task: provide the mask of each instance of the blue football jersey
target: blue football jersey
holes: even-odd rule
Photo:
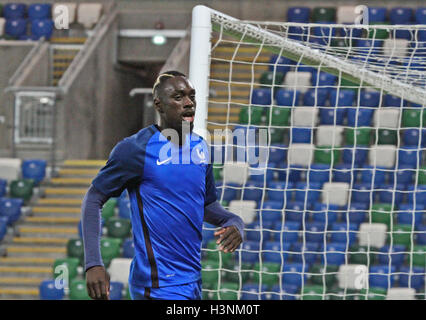
[[[135,255],[131,265],[129,281],[134,286],[155,288],[198,281],[201,277],[201,247],[204,207],[217,200],[212,166],[209,162],[209,150],[205,141],[194,133],[188,135],[182,147],[172,143],[165,138],[156,125],[152,125],[121,141],[113,149],[106,164],[91,184],[100,192],[110,197],[117,197],[127,188],[131,204],[131,215]]]

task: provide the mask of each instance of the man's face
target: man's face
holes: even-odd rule
[[[167,79],[159,93],[159,98],[154,100],[157,111],[159,111],[165,128],[171,128],[177,130],[180,134],[182,131],[182,123],[189,124],[191,132],[192,131],[196,107],[195,94],[195,90],[189,81],[185,77],[177,76],[172,78]]]

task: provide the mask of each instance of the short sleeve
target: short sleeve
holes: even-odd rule
[[[143,157],[139,156],[137,149],[129,139],[125,139],[117,144],[112,151],[106,164],[100,171],[91,184],[100,192],[109,197],[117,197],[127,188],[141,182],[143,171]]]
[[[213,165],[210,163],[207,168],[206,175],[206,189],[205,206],[209,205],[217,200],[217,192],[214,179],[213,170]]]

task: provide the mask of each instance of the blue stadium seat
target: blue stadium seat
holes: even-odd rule
[[[365,147],[352,148],[351,146],[345,146],[343,150],[342,157],[343,163],[352,165],[354,161],[354,165],[358,167],[364,165],[362,164],[366,163],[369,149]]]
[[[130,237],[129,239],[126,239],[123,243],[123,257],[126,258],[132,258],[133,260],[135,250],[133,241]],[[204,229],[203,232],[203,242],[205,238],[204,237]],[[209,240],[211,240],[210,238]]]
[[[0,216],[0,242],[2,241],[7,232],[8,218],[6,217]]]
[[[338,164],[334,166],[333,171],[333,182],[344,182],[351,183],[351,181],[355,182],[357,178],[358,169],[357,171],[356,169],[352,167],[352,163],[350,164],[345,163],[341,164]]]
[[[371,126],[371,121],[374,113],[374,109],[363,108],[361,107],[359,108],[347,108],[347,122],[348,126],[353,127],[367,127]]]
[[[395,96],[394,96],[390,94],[386,94],[385,97],[384,102],[384,106],[387,107],[401,107],[401,103],[403,107],[406,107],[408,104],[406,100],[402,100],[402,98]]]
[[[389,287],[393,287],[396,277],[395,273],[396,271],[396,267],[392,265],[390,269],[388,265],[378,265],[376,266],[371,266],[370,268],[369,279],[369,286],[372,287],[382,288],[386,289]]]
[[[426,245],[426,224],[422,224],[422,225],[417,226],[415,230],[417,231],[415,235],[417,245]]]
[[[262,189],[264,185],[263,180],[262,182],[258,181],[248,181],[245,185],[244,189],[241,191],[243,198],[243,200],[248,200],[259,201],[262,199],[263,191]]]
[[[413,56],[420,59],[426,57],[426,42],[423,42],[413,41],[411,42],[410,43],[410,50],[411,48],[410,55],[412,50]]]
[[[240,251],[236,253],[241,255],[241,261],[247,263],[258,263],[259,261],[259,255],[260,245],[258,241],[244,241],[241,247],[241,251]]]
[[[7,180],[3,179],[0,179],[0,198],[5,196],[7,191]]]
[[[292,127],[291,130],[291,134],[290,139],[291,143],[312,143],[313,141],[313,134],[312,128],[306,128]]]
[[[275,68],[276,72],[286,74],[290,69],[293,64],[294,66],[294,61],[285,57],[281,56],[278,59],[278,55],[272,55],[269,62],[269,71],[274,71]]]
[[[261,285],[260,288],[260,292],[259,289],[259,284],[244,284],[241,290],[241,300],[261,300],[262,294],[262,293],[267,291],[267,286],[265,285]]]
[[[330,226],[338,220],[339,216],[339,206],[337,205],[320,203],[316,202],[318,203],[315,203],[313,209],[310,213],[313,222],[327,223],[329,227]]]
[[[9,3],[4,5],[3,10],[3,14],[6,19],[18,19],[23,18],[25,17],[26,9],[26,5],[22,3]]]
[[[323,21],[325,22],[320,22],[325,25],[323,26],[317,26],[313,27],[313,31],[312,33],[315,37],[316,40],[319,40],[325,45],[329,44],[330,40],[331,39],[336,36],[337,28],[332,25],[336,23],[332,21]]]
[[[51,37],[53,32],[54,26],[53,20],[47,19],[39,19],[35,20],[31,20],[31,34],[40,38],[43,37],[48,41]]]
[[[131,217],[131,203],[129,199],[125,199],[119,202],[118,201],[119,217],[126,219],[130,219]]]
[[[355,97],[355,92],[354,90],[346,89],[339,89],[341,90],[336,89],[332,89],[330,92],[330,106],[333,107],[341,106],[348,107],[353,105]]]
[[[261,213],[262,221],[267,222],[278,222],[282,220],[282,213],[283,203],[279,201],[264,201],[262,207]]]
[[[347,247],[346,243],[335,243],[331,242],[326,244],[325,253],[326,251],[325,258],[322,254],[321,260],[323,264],[336,265],[340,265],[345,263],[346,247]],[[321,251],[323,251],[323,247],[322,245]]]
[[[287,207],[285,211],[285,217],[286,221],[292,221],[300,223],[302,223],[303,219],[307,220],[309,217],[308,213],[304,210],[304,202],[302,201],[289,201],[291,202],[287,202]],[[307,207],[309,208],[311,204],[311,203],[308,202]],[[297,189],[297,184],[295,188]]]
[[[112,281],[110,283],[110,290],[109,294],[110,300],[120,300],[123,298],[123,294],[124,284],[120,282]]]
[[[63,299],[65,295],[64,288],[57,288],[55,285],[55,280],[44,280],[40,283],[39,288],[39,294],[40,300],[61,300]]]
[[[378,187],[379,191],[378,192],[377,191],[378,195],[379,202],[384,203],[393,203],[396,205],[398,205],[403,202],[405,188],[403,184],[396,185],[394,188],[394,184],[384,184],[379,186]]]
[[[305,224],[305,234],[306,242],[310,242],[323,243],[325,239],[326,233],[326,227],[325,223],[319,222],[309,222]]]
[[[306,106],[325,106],[327,101],[328,95],[328,90],[324,88],[312,88],[307,90],[304,94],[303,99],[303,105]]]
[[[291,245],[291,243],[283,241],[281,246],[280,241],[269,241],[264,244],[262,255],[263,253],[263,262],[270,263],[286,263],[289,259],[289,253]]]
[[[249,167],[249,179],[253,181],[256,181],[262,183],[265,181],[268,183],[274,180],[274,175],[275,163],[268,163],[267,167],[263,164],[257,164],[259,165]]]
[[[305,23],[309,23],[310,21],[310,8],[308,7],[289,7],[287,13],[287,21],[290,22]]]
[[[22,35],[18,37],[18,40],[25,41],[38,41],[39,39],[39,37],[34,35],[28,35],[24,34],[26,35]]]
[[[341,243],[346,244],[348,240],[349,246],[350,246],[355,243],[357,235],[356,232],[358,229],[358,225],[350,222],[348,226],[347,223],[343,222],[344,223],[334,223],[331,227],[331,234],[330,241],[336,243]]]
[[[14,198],[0,198],[0,216],[7,217],[8,219],[8,225],[11,225],[19,219],[21,215],[21,209],[23,205],[23,201],[22,199]]]
[[[301,224],[300,222],[289,221],[285,221],[285,223],[282,232],[282,238],[283,244],[297,242],[298,240]],[[276,232],[277,233],[273,233],[273,240],[276,241],[280,241],[281,237],[280,233]],[[276,228],[274,229],[280,229],[282,225],[282,222],[276,222]]]
[[[400,24],[407,24],[411,22],[413,16],[413,12],[411,8],[397,7],[393,7],[395,8],[390,9],[389,20],[390,18],[390,23],[395,25]]]
[[[320,255],[319,247],[320,247],[319,243],[313,242],[306,242],[304,246],[303,247],[303,243],[293,243],[291,248],[291,252],[292,252],[290,255],[293,263],[301,263],[305,262],[305,264],[311,265],[315,263]],[[302,254],[302,248],[304,247],[304,252]]]
[[[46,160],[38,159],[30,159],[28,160],[24,160],[22,163],[22,174],[24,179],[33,179],[34,181],[37,185],[45,178],[46,172],[47,161]]]
[[[299,201],[303,203],[305,202],[305,198],[307,199],[307,203],[312,204],[318,201],[321,193],[321,184],[314,182],[309,182],[309,186],[307,183],[301,182],[297,182],[296,185],[295,197],[295,201]]]
[[[228,183],[224,185],[222,181],[216,181],[217,194],[218,200],[222,201],[226,201],[228,202],[236,199],[237,197],[237,191],[236,187],[238,187],[236,184]]]
[[[283,273],[282,278],[282,283],[288,285],[293,285],[299,288],[301,287],[302,283],[306,283],[307,279],[307,274],[306,274],[309,270],[309,265],[307,264],[306,263],[304,267],[302,263],[288,263],[283,265],[283,270],[282,268]]]
[[[338,108],[332,107],[321,107],[319,112],[320,120],[320,124],[323,125],[343,125],[345,114],[346,116],[346,108],[336,107]]]
[[[361,28],[348,28],[342,27],[344,28],[339,28],[339,36],[341,37],[345,37],[349,38],[354,39],[362,37],[362,32],[363,32]],[[344,24],[349,25],[351,24],[344,23]]]
[[[386,245],[381,248],[380,249],[378,254],[377,255],[379,264],[384,265],[389,265],[389,263],[393,266],[397,267],[398,268],[403,264],[404,260],[404,252],[406,251],[406,247],[403,245],[399,245],[393,244],[392,249],[390,245]]]
[[[245,240],[251,241],[260,242],[262,236],[262,241],[265,242],[269,241],[271,237],[271,231],[270,231],[273,227],[274,221],[262,221],[262,226],[259,221],[256,221],[246,225],[246,230],[245,232],[246,236]]]
[[[370,91],[362,90],[360,94],[360,106],[367,107],[373,107],[371,108],[379,107],[380,103],[380,92],[376,91]]]
[[[267,192],[267,196],[268,200],[275,201],[277,201],[283,204],[286,200],[288,202],[292,200],[292,195],[293,191],[290,190],[294,188],[294,184],[291,182],[286,183],[285,181],[273,181],[268,184]]]
[[[368,7],[369,23],[385,22],[386,21],[387,9],[388,8],[382,7]]]
[[[373,184],[376,187],[385,184],[385,181],[387,173],[386,168],[377,167],[369,165],[364,165],[360,171],[361,171],[360,178],[361,183],[371,185]]]
[[[27,25],[27,21],[24,19],[17,18],[19,19],[12,19],[6,20],[5,29],[5,33],[10,36],[15,37],[20,37],[20,36],[25,34],[26,33]]]
[[[403,165],[399,165],[398,168],[394,169],[394,171],[388,172],[388,178],[389,184],[394,184],[394,179],[396,175],[396,183],[399,184],[406,186],[412,183],[415,170],[411,166]]]
[[[401,146],[398,152],[399,162],[399,164],[403,165],[410,166],[414,168],[421,164],[422,158],[422,150],[417,147],[419,146]]]
[[[277,164],[278,180],[281,181],[287,181],[287,173],[288,175],[288,181],[291,182],[297,182],[301,180],[301,176],[302,172],[307,171],[302,166],[294,165],[290,166],[290,168],[288,168],[288,164],[286,163],[279,163],[281,164]]]
[[[426,23],[426,7],[420,7],[415,10],[415,18],[416,24],[421,24],[425,25]]]
[[[252,93],[251,104],[256,105],[271,105],[272,98],[272,94],[271,89],[267,88],[256,88],[258,89],[253,89]]]
[[[304,64],[300,62],[301,63],[296,64],[295,69],[294,71],[299,72],[310,72],[312,74],[311,77],[311,79],[313,74],[318,72],[318,69],[314,67]]]
[[[426,207],[426,185],[417,185],[417,187],[413,185],[410,185],[407,187],[408,199],[407,203],[410,204],[415,205],[413,204],[420,205],[418,204],[425,205]]]
[[[403,130],[403,134],[402,136],[403,140],[403,144],[406,146],[410,145],[413,146],[418,146],[420,142],[420,145],[422,145],[423,141],[420,141],[423,133],[424,136],[425,129],[405,129],[407,130]]]
[[[49,19],[51,16],[52,5],[48,3],[39,3],[37,4],[33,4],[29,5],[28,10],[28,16],[31,20],[40,19]]]
[[[412,204],[400,204],[396,213],[397,223],[399,224],[414,225],[416,228],[422,224],[424,215],[423,212],[425,210],[425,206],[418,204],[419,205],[415,206]]]
[[[424,288],[424,284],[425,278],[424,276],[425,272],[425,268],[413,266],[410,270],[410,266],[402,266],[399,271],[400,272],[399,277],[399,286],[402,287],[409,287],[413,288],[417,290]]]
[[[282,290],[280,292],[280,285],[276,285],[271,288],[271,291],[274,292],[278,292],[280,295],[280,300],[296,300],[296,296],[299,292],[299,288],[297,286],[285,284],[283,282],[282,286]]]
[[[348,210],[348,214],[346,214],[346,212],[341,215],[341,219],[343,223],[346,223],[347,219],[348,217],[349,219],[349,223],[352,224],[358,225],[358,226],[366,220],[367,215],[368,205],[367,203],[363,203],[351,202],[347,210]]]
[[[308,28],[299,27],[295,26],[290,26],[288,29],[287,37],[290,39],[296,40],[299,41],[306,41],[306,40],[308,33]]]
[[[281,144],[271,144],[269,148],[269,162],[278,163],[286,161],[287,153],[288,146]]]
[[[352,196],[352,201],[355,202],[365,203],[369,204],[370,203],[370,198],[372,195],[372,193],[371,184],[361,183],[359,184],[355,184],[353,185]],[[371,198],[373,201],[374,199],[375,198]]]
[[[280,106],[296,106],[300,105],[301,92],[297,90],[287,89],[278,89],[275,95],[276,103],[276,104]]]
[[[309,182],[319,183],[322,186],[325,182],[329,182],[331,179],[330,180],[331,174],[331,169],[330,165],[324,164],[311,164],[309,171],[308,169],[308,174]]]

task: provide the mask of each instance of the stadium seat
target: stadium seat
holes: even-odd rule
[[[282,216],[283,202],[279,201],[272,201],[268,200],[270,201],[264,201],[262,205],[262,208],[260,214],[262,221],[269,222],[275,222],[280,221],[282,220]]]
[[[130,219],[131,217],[131,204],[129,199],[122,199],[116,202],[112,201],[107,207],[108,217],[113,217],[111,216],[115,215],[115,202],[117,205],[118,203],[118,214],[120,218],[126,219]]]
[[[310,17],[310,10],[312,10],[308,7],[289,7],[287,13],[287,21],[289,22],[308,23],[309,23]]]
[[[418,184],[422,185],[426,185],[426,166],[422,166],[422,167],[418,169],[418,174],[417,172],[418,178]]]
[[[426,23],[426,7],[420,7],[415,10],[415,20],[416,24],[421,24],[425,25]]]
[[[306,106],[325,106],[326,104],[327,99],[328,95],[328,90],[323,88],[312,88],[308,90],[304,93],[303,100],[303,105]]]
[[[389,17],[391,24],[399,25],[402,24],[407,24],[411,22],[413,17],[413,12],[411,8],[403,7],[395,7],[390,9]]]
[[[307,285],[303,287],[303,291],[301,296],[301,300],[323,300],[323,299],[325,296],[324,287],[321,285]]]
[[[275,105],[266,110],[266,123],[269,124],[270,122],[271,126],[282,126],[284,126],[282,127],[288,126],[290,115],[292,110],[288,107],[276,106]],[[275,143],[275,140],[272,136],[271,139],[273,139],[272,143]],[[274,128],[271,128],[271,132]],[[281,142],[282,140],[282,136],[280,140]]]
[[[368,268],[366,265],[358,264],[346,264],[344,265],[340,265],[337,276],[338,284],[339,288],[346,289],[360,289],[358,285],[362,285],[364,288],[367,284],[362,281],[368,282],[366,280],[362,278],[363,275],[368,276]]]
[[[68,3],[53,3],[52,6],[52,14],[53,20],[63,13],[63,10],[59,10],[62,9],[59,7],[64,6],[67,8],[68,12],[69,25],[75,22],[76,15],[76,11],[77,5],[76,3],[66,2]]]
[[[415,170],[411,166],[403,165],[399,165],[397,169],[396,167],[394,171],[388,172],[388,176],[389,184],[394,184],[395,179],[396,177],[396,184],[401,184],[405,186],[406,186],[412,183]],[[422,184],[420,182],[419,180],[419,184]]]
[[[348,183],[340,182],[326,182],[323,186],[321,195],[322,203],[337,205],[342,206],[346,205],[348,201],[349,195],[349,189],[350,187]]]
[[[330,106],[333,107],[349,107],[353,105],[355,97],[355,93],[353,90],[345,89],[332,89],[330,92],[330,98],[329,96],[330,102]]]
[[[361,223],[359,231],[359,246],[365,246],[377,248],[381,248],[385,245],[387,236],[386,231],[387,233],[387,225],[382,223]]]
[[[412,205],[416,204],[417,205],[421,204],[422,205],[426,205],[426,185],[416,185],[418,186],[413,185],[409,185],[407,188],[408,194],[408,199],[407,203]]]
[[[331,21],[336,21],[336,8],[334,7],[314,7],[312,13],[312,20],[314,23],[318,23],[328,21],[333,22]]]
[[[264,183],[259,181],[248,181],[242,191],[241,190],[243,200],[250,200],[258,202],[262,199],[263,191],[263,187]]]
[[[8,3],[4,5],[3,10],[3,14],[6,19],[17,19],[24,18],[26,13],[26,8],[27,10],[26,4],[20,3]]]
[[[223,181],[216,181],[217,197],[219,201],[224,201],[229,202],[236,199],[237,197],[237,189],[235,189],[239,186],[235,184],[226,183],[228,184],[223,184]]]
[[[67,257],[72,258],[78,258],[79,260],[79,264],[83,266],[84,260],[84,250],[83,243],[82,239],[78,238],[79,239],[69,239],[67,245]]]
[[[347,252],[348,256],[349,263],[353,264],[362,265],[374,265],[376,261],[377,256],[371,252],[373,251],[377,251],[378,249],[374,247],[356,245],[352,245]]]
[[[345,134],[345,141],[346,145],[351,146],[366,146],[370,145],[371,135],[372,129],[368,128],[345,128],[344,132]]]
[[[423,218],[424,205],[418,204],[415,206],[412,204],[400,204],[399,209],[396,213],[396,220],[398,224],[414,225],[416,227],[420,226],[422,224]]]
[[[414,235],[413,233],[414,229],[412,225],[402,224],[394,224],[390,235],[392,239],[394,246],[398,245],[402,245],[408,248],[411,248],[411,244],[414,243]]]
[[[374,108],[379,107],[381,99],[381,95],[380,92],[376,91],[368,90],[362,90],[360,94],[360,101],[359,105],[362,107],[367,107]]]
[[[285,221],[283,228],[282,226],[282,240],[283,246],[287,246],[285,245],[288,244],[298,241],[301,224],[300,222],[292,221]],[[274,233],[273,234],[273,241],[280,241],[281,237],[281,234],[278,232]],[[277,222],[276,224],[276,228],[274,229],[281,229],[282,223],[283,222]]]
[[[18,38],[18,37],[23,35],[26,33],[27,25],[27,21],[24,19],[17,18],[19,19],[12,19],[6,20],[5,29],[5,33],[10,36],[13,37]]]
[[[417,145],[424,146],[426,143],[426,130],[424,129],[405,129],[407,130],[403,130],[403,134],[402,136],[404,145]]]
[[[241,300],[261,300],[262,294],[262,293],[267,291],[267,286],[265,285],[261,285],[259,289],[259,284],[244,284],[241,290]]]
[[[281,203],[283,203],[286,201],[291,201],[292,199],[292,190],[294,186],[292,182],[278,181],[273,181],[268,184],[268,186],[266,192],[268,200],[277,201]]]
[[[121,239],[109,238],[102,238],[101,241],[101,255],[104,263],[107,268],[113,259],[119,257],[120,253],[121,243],[122,243]]]
[[[311,85],[311,74],[310,72],[306,72],[288,71],[285,77],[284,84],[284,85],[291,90],[296,90],[302,92],[300,93],[305,93],[309,88]]]
[[[0,37],[3,37],[5,30],[5,26],[6,20],[4,18],[0,17]]]
[[[351,203],[346,209],[345,207],[346,212],[341,213],[341,218],[342,222],[346,222],[349,218],[349,223],[352,223],[357,225],[358,226],[363,222],[365,221],[367,214],[367,212],[368,204],[364,203],[351,202]]]
[[[223,180],[227,182],[228,183],[243,184],[247,181],[249,168],[247,163],[239,162],[225,162],[224,166],[223,175]]]
[[[268,221],[267,219],[263,219],[262,224],[258,221],[245,225],[245,239],[249,241],[253,241],[260,242],[262,238],[263,243],[264,242],[269,241],[271,237],[271,232],[269,231],[272,227],[272,226],[275,221]]]
[[[338,205],[319,203],[315,203],[313,208],[309,214],[312,219],[313,222],[318,222],[326,224],[329,226],[338,220],[339,216],[339,207]]]
[[[346,108],[338,107],[321,107],[319,112],[320,118],[320,124],[323,125],[343,125],[344,120],[346,113]]]
[[[261,124],[263,115],[264,109],[263,107],[255,106],[250,106],[246,107],[242,107],[240,110],[239,117],[239,124],[257,125]]]
[[[3,179],[0,178],[0,198],[5,196],[7,193],[7,184],[8,186],[7,180]]]
[[[238,300],[239,291],[240,285],[239,287],[239,283],[227,282],[222,282],[220,286],[220,290],[218,287],[219,292],[218,293],[220,297],[220,300]]]
[[[374,113],[373,120],[375,128],[376,127],[381,128],[394,129],[398,129],[399,127],[399,122],[400,112],[398,109],[394,108],[386,108],[382,109],[377,109]]]
[[[309,169],[307,173],[308,173],[309,182],[321,183],[321,187],[325,182],[329,182],[331,177],[331,168],[329,165],[325,164],[312,164]]]
[[[251,103],[253,105],[271,105],[272,101],[272,90],[269,88],[257,88],[252,90]]]
[[[276,284],[279,283],[279,276],[281,269],[281,264],[277,263],[273,263],[263,262],[261,268],[260,263],[256,263],[254,266],[253,271],[253,282],[255,283],[259,283],[261,278],[262,284],[268,286],[266,287],[271,287]]]
[[[5,236],[7,232],[8,218],[6,217],[0,216],[0,242],[2,241]]]
[[[32,4],[28,6],[28,16],[31,20],[40,19],[49,19],[51,16],[52,5],[48,3],[38,3],[36,4]]]
[[[371,207],[370,216],[371,214],[371,222],[376,223],[383,223],[387,225],[389,229],[390,228],[392,217],[392,212],[393,206],[392,204],[384,203],[374,203]]]
[[[110,300],[122,300],[123,296],[124,283],[112,281],[110,283],[110,287],[109,296]]]
[[[387,300],[415,300],[415,296],[416,292],[415,289],[411,288],[389,288],[387,292],[386,299]]]
[[[356,6],[340,6],[337,8],[336,21],[339,24],[353,24],[358,16],[358,14],[356,11]]]
[[[291,129],[290,138],[290,142],[293,144],[305,143],[308,144],[313,142],[313,129],[309,128],[304,128],[294,127],[292,128]]]
[[[318,258],[321,254],[319,250],[319,243],[313,242],[306,242],[304,247],[303,243],[293,243],[290,252],[290,256],[292,260],[293,263],[301,263],[305,262],[305,264],[311,265],[315,263],[318,259]]]
[[[395,166],[396,148],[394,145],[372,145],[368,155],[369,165],[380,167],[390,168]]]
[[[297,182],[295,186],[295,190],[296,189],[294,193],[295,197],[295,201],[303,203],[305,203],[305,201],[310,205],[318,201],[320,197],[321,193],[321,184],[313,182],[309,182],[309,184],[304,182]]]
[[[54,261],[53,268],[53,275],[55,279],[61,279],[59,278],[65,279],[69,281],[75,279],[78,274],[78,273],[77,269],[80,263],[79,259],[78,258],[74,258],[70,257],[72,258],[63,258],[57,259]],[[66,277],[66,271],[68,274],[68,280]]]
[[[327,125],[321,125],[317,127],[316,134],[316,146],[325,146],[338,147],[342,145],[343,141],[343,134],[344,128],[343,126]]]
[[[337,77],[334,75],[324,72],[314,72],[312,75],[311,82],[313,87],[319,87],[317,88],[309,89],[311,93],[315,93],[315,90],[326,92],[335,86],[336,81]]]
[[[378,132],[378,136],[377,143],[380,145],[397,145],[398,141],[398,132],[397,130],[379,129]]]
[[[342,155],[342,160],[344,164],[348,164],[352,166],[352,164],[356,167],[362,166],[367,160],[368,152],[369,150],[364,147],[354,149],[353,146],[348,145],[344,147]]]
[[[336,182],[344,182],[351,183],[356,181],[358,171],[354,168],[352,166],[352,160],[350,164],[346,164],[344,163],[335,165],[333,169],[332,168],[333,178],[332,180]]]
[[[396,107],[398,108],[402,106],[403,107],[407,107],[408,103],[407,101],[401,98],[390,94],[386,94],[384,98],[384,107]]]
[[[356,224],[350,223],[348,224],[344,222],[342,223],[336,223],[332,224],[330,233],[331,235],[330,240],[331,242],[347,244],[348,242],[349,246],[350,246],[355,243],[357,237],[358,225]]]
[[[296,286],[283,283],[281,286],[279,284],[275,285],[269,290],[273,293],[271,293],[271,299],[267,300],[296,300],[296,297],[299,292],[299,288]],[[267,294],[264,294],[264,299],[268,299],[267,298]]]
[[[292,243],[283,240],[282,245],[279,240],[280,236],[279,233],[275,233],[273,238],[278,238],[278,241],[269,241],[265,243],[262,252],[263,261],[269,263],[278,263],[276,264],[286,263],[289,259],[289,253]]]
[[[288,154],[288,164],[291,166],[298,166],[296,165],[308,167],[311,163],[312,163],[314,154],[314,145],[312,144],[298,143],[293,143],[289,145]]]
[[[22,199],[26,202],[28,202],[31,198],[33,194],[34,182],[34,180],[30,179],[18,179],[20,180],[15,180],[11,181],[9,186],[10,190],[10,196],[13,198],[18,198]]]
[[[86,280],[84,280],[74,279],[70,284],[69,299],[72,300],[88,300],[92,299],[89,296],[87,291]]]
[[[399,286],[402,287],[409,287],[418,290],[423,288],[425,279],[424,278],[425,269],[421,267],[418,267],[414,266],[411,268],[408,266],[402,266],[399,270],[400,273],[399,278]]]
[[[287,89],[278,89],[275,95],[276,103],[276,104],[280,106],[296,106],[300,105],[301,97],[301,92],[297,90]]]
[[[253,222],[256,216],[256,202],[254,201],[246,201],[234,200],[229,203],[229,210],[235,214],[236,214],[241,217],[244,223],[247,224]]]
[[[387,12],[387,8],[383,7],[368,7],[369,21],[370,23],[385,22],[386,20]]]
[[[367,127],[371,126],[371,121],[373,117],[374,111],[373,109],[360,107],[358,108],[347,108],[347,122],[348,126],[353,127]]]
[[[53,33],[54,27],[54,25],[53,20],[47,19],[39,19],[35,20],[31,20],[31,34],[39,38],[43,37],[47,40],[51,40],[50,39]]]
[[[372,288],[365,289],[361,289],[359,297],[360,297],[360,300],[385,300],[387,292],[387,290],[386,289],[371,287]]]
[[[309,222],[305,224],[305,236],[306,242],[309,242],[324,243],[324,239],[326,238],[326,224],[322,222]]]
[[[39,294],[40,300],[60,300],[64,299],[65,293],[63,288],[57,288],[57,286],[55,286],[55,280],[44,280],[40,283],[39,288]]]
[[[373,188],[371,184],[361,183],[354,183],[352,189],[352,202],[356,202],[369,204],[371,200],[372,194],[372,188]]]
[[[321,249],[321,251],[325,251],[325,258],[323,254],[322,256],[321,254],[321,260],[323,264],[338,265],[344,264],[345,262],[346,251],[347,243],[330,242],[326,244],[326,247]]]
[[[409,41],[406,39],[397,39],[394,38],[390,39],[385,39],[383,45],[383,54],[387,57],[392,57],[397,58],[406,57],[409,51]],[[384,101],[384,106],[393,106],[400,107],[401,105],[401,98],[396,97],[389,94],[386,94]],[[405,107],[406,104],[405,99],[402,103]],[[400,31],[406,31],[405,29]]]
[[[377,193],[378,193],[378,200],[382,203],[394,204],[398,206],[403,201],[405,188],[404,185],[384,184],[380,186],[378,186],[379,190]]]
[[[285,74],[289,71],[291,66],[294,65],[294,61],[285,57],[281,56],[278,59],[278,55],[272,55],[269,61],[269,65],[268,69],[269,71],[273,71]]]
[[[101,16],[102,8],[102,4],[98,3],[80,3],[77,10],[77,19],[78,23],[82,24],[86,29],[92,29],[94,25],[98,22]]]
[[[407,109],[409,108],[404,108],[402,116],[402,126],[407,128],[408,127],[416,128],[421,127],[422,127],[422,112],[425,112],[420,108],[413,108]]]
[[[338,160],[340,159],[341,151],[340,149],[331,147],[332,146],[319,146],[315,148],[314,155],[314,159],[315,163],[319,163],[326,164],[333,166],[341,161]]]
[[[132,261],[132,259],[124,258],[113,258],[109,266],[108,271],[110,275],[110,281],[114,282],[118,282],[123,283],[126,287],[128,282],[130,270],[130,266]]]
[[[377,252],[378,259],[378,263],[382,265],[389,265],[389,264],[398,268],[404,263],[404,252],[408,251],[404,245],[397,245],[394,241],[394,245],[390,246],[391,245],[386,245],[381,248],[380,249],[378,254]]]
[[[123,239],[129,237],[131,232],[131,223],[129,219],[117,218],[111,218],[106,221],[105,225],[107,229],[107,236],[113,238],[119,238]]]
[[[309,267],[307,264],[303,265],[302,263],[288,263],[283,265],[282,272],[282,283],[285,284],[289,285],[293,285],[299,288],[302,286],[302,283],[306,283],[308,278],[307,275],[308,270],[309,272]]]
[[[398,153],[399,164],[409,166],[413,168],[416,168],[421,165],[422,159],[422,150],[417,146],[403,146],[399,148]]]
[[[102,218],[105,220],[107,220],[115,215],[115,208],[117,204],[117,199],[115,198],[111,198],[103,205],[102,212]]]
[[[6,217],[8,220],[8,225],[11,225],[16,222],[20,218],[21,214],[21,210],[23,205],[23,200],[21,199],[5,198],[0,198],[0,217]]]
[[[260,77],[259,82],[260,84],[265,86],[266,88],[271,87],[275,88],[275,86],[277,86],[281,85],[284,79],[285,74],[280,72],[272,71],[267,71],[263,73],[262,73]]]
[[[28,159],[30,160],[26,160],[22,161],[22,177],[25,179],[33,179],[36,185],[40,184],[41,181],[45,178],[46,174],[46,168],[47,162],[46,160],[38,159]]]
[[[310,280],[313,284],[318,285],[324,286],[328,288],[332,287],[336,282],[337,277],[336,279],[337,272],[339,267],[335,265],[327,265],[326,267],[322,264],[318,263],[313,265],[310,269],[311,277],[310,275]]]
[[[274,173],[275,163],[262,164],[264,162],[259,160],[260,163],[254,166],[249,167],[249,178],[252,182],[253,181],[260,183],[263,187],[264,182],[268,183],[274,180]],[[266,155],[265,153],[265,157],[264,161],[266,161]]]
[[[241,257],[241,261],[247,263],[251,263],[253,264],[259,262],[260,256],[260,249],[259,242],[255,241],[244,241],[241,247],[241,251],[239,253]]]

